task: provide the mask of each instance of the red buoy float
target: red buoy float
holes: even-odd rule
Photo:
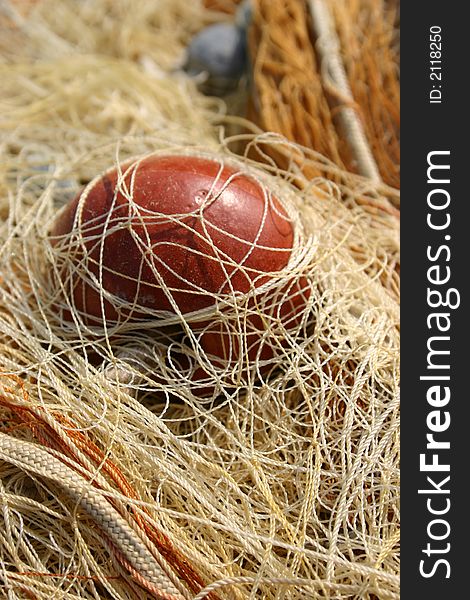
[[[208,158],[182,155],[154,155],[109,171],[89,184],[57,217],[52,230],[53,244],[66,254],[62,276],[67,278],[67,289],[72,290],[74,308],[88,324],[112,323],[124,318],[138,320],[150,317],[147,311],[167,311],[184,315],[212,306],[219,299],[235,293],[252,293],[251,306],[257,301],[256,290],[288,265],[294,239],[292,223],[281,203],[256,180],[239,169]],[[222,324],[208,330],[206,321],[200,325],[200,344],[206,353],[224,360],[236,360],[241,351],[238,342]],[[295,290],[283,304],[271,309],[291,320],[305,304],[306,295],[300,292],[297,284]],[[250,361],[257,355],[263,323],[259,316],[251,314],[247,337]],[[261,359],[270,358],[273,352],[267,345],[261,352]]]
[[[57,218],[52,231],[53,237],[68,235],[76,229],[79,234],[74,236],[76,248],[71,253],[86,271],[77,272],[74,287],[75,308],[90,321],[118,318],[119,306],[123,306],[123,313],[133,309],[137,315],[141,307],[175,312],[175,305],[184,314],[214,305],[214,295],[234,292],[248,292],[254,284],[257,288],[268,279],[262,274],[282,270],[288,263],[293,241],[292,225],[279,201],[273,197],[268,198],[260,184],[250,177],[217,161],[193,156],[152,156],[130,166],[122,166],[123,178],[120,182],[117,170],[110,171],[91,185],[83,196],[77,196]],[[110,294],[104,302],[105,315],[102,311],[100,287]],[[92,284],[89,274],[94,276],[97,285]]]

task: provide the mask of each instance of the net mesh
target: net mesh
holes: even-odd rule
[[[362,154],[369,153],[380,178],[390,186],[399,187],[399,53],[397,35],[398,3],[373,0],[362,0],[331,2],[321,0],[293,3],[283,0],[257,0],[253,3],[253,22],[248,38],[253,68],[254,98],[250,105],[250,116],[264,129],[281,133],[289,139],[322,153],[340,167],[371,176],[370,169],[362,169]],[[357,127],[364,130],[363,139],[357,139]],[[325,173],[309,172],[310,177]],[[325,19],[325,13],[331,13],[330,18]]]
[[[397,192],[345,171],[320,154],[274,133],[263,133],[239,118],[237,135],[226,135],[222,102],[198,95],[193,83],[167,68],[179,60],[177,48],[158,63],[156,47],[167,48],[166,25],[156,28],[156,15],[141,2],[126,23],[129,45],[116,43],[108,57],[99,53],[127,3],[84,2],[77,18],[83,54],[53,58],[58,44],[75,42],[76,29],[63,26],[75,3],[46,1],[31,9],[27,27],[10,26],[11,35],[28,41],[9,48],[2,63],[0,201],[1,226],[0,375],[0,582],[9,597],[120,598],[352,598],[398,598],[399,360],[398,220],[392,202]],[[89,324],[67,285],[76,272],[74,249],[86,243],[86,232],[76,229],[58,243],[51,237],[52,223],[63,206],[80,192],[84,199],[94,180],[111,168],[136,168],[144,157],[167,155],[201,156],[249,175],[262,188],[266,207],[276,197],[295,233],[287,265],[242,293],[220,291],[209,306],[189,314],[177,309],[163,311],[111,296],[84,263],[78,275],[121,311],[122,317]],[[186,2],[160,2],[159,19],[166,24],[177,14],[181,40],[215,16],[198,5],[188,17]],[[238,349],[256,334],[261,340],[254,353],[236,351],[214,357],[204,349],[203,336],[208,327],[225,333],[229,346]],[[152,34],[155,55],[136,59],[131,44]],[[279,311],[301,288],[303,300],[289,322]],[[120,184],[131,206],[135,200],[123,177]],[[31,61],[33,49],[42,51],[44,61]],[[125,317],[127,309],[139,313],[138,323]],[[168,299],[176,292],[157,280]],[[106,12],[109,28],[98,26]],[[285,157],[280,167],[271,156]],[[307,176],[320,171],[328,178]],[[125,219],[113,227],[130,226]]]

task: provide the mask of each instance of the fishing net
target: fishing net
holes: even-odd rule
[[[195,83],[172,69],[181,62],[180,51],[193,31],[220,17],[198,4],[162,0],[152,12],[148,3],[105,2],[55,2],[51,0],[5,15],[10,42],[1,63],[0,268],[0,586],[7,598],[210,598],[399,598],[399,481],[399,318],[397,193],[382,183],[347,172],[318,152],[237,118],[237,134],[228,135],[235,118],[225,117],[223,102],[198,94]],[[98,242],[102,247],[117,230],[132,230],[135,214],[143,221],[169,217],[157,212],[143,216],[130,182],[146,159],[167,156],[202,158],[250,179],[260,189],[264,216],[271,210],[293,230],[292,245],[281,267],[264,273],[249,267],[249,257],[257,251],[277,251],[260,242],[264,219],[240,261],[218,255],[227,273],[242,271],[250,285],[241,291],[223,285],[204,307],[188,313],[176,301],[178,290],[161,276],[162,266],[152,262],[155,285],[171,307],[160,308],[109,292],[88,248],[92,233],[75,220],[71,232],[53,232],[57,216],[74,197],[83,204],[104,173],[119,172],[112,197],[125,196],[130,211],[111,213]],[[209,211],[201,210],[191,222],[176,212],[171,221],[204,241],[202,257],[218,256]],[[112,312],[90,320],[74,293],[76,282],[89,287]],[[223,336],[221,354],[205,345],[207,333]],[[150,239],[138,237],[142,258],[154,251]],[[174,246],[190,253],[195,249],[182,238]],[[56,53],[68,44],[74,51]]]
[[[399,188],[399,52],[397,36],[398,5],[394,2],[362,0],[291,2],[284,0],[254,0],[253,5],[253,23],[248,38],[253,64],[254,97],[249,115],[264,129],[281,133],[290,139],[320,152],[342,167]],[[321,174],[313,172],[309,176]]]

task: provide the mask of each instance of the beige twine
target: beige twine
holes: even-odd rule
[[[120,599],[177,597],[212,600],[253,598],[293,600],[312,598],[399,598],[399,234],[397,216],[389,211],[389,196],[399,194],[341,170],[320,155],[274,134],[257,132],[239,118],[237,135],[225,134],[222,103],[200,96],[191,82],[168,70],[178,62],[178,50],[163,49],[170,36],[157,22],[174,23],[181,45],[193,29],[214,18],[199,7],[188,24],[181,20],[186,2],[163,2],[157,19],[140,1],[122,29],[127,45],[116,39],[107,57],[100,49],[123,17],[124,1],[115,2],[107,23],[99,27],[107,1],[85,2],[77,17],[82,39],[75,56],[53,56],[58,43],[74,45],[78,30],[65,31],[51,7],[62,5],[57,14],[70,21],[73,3],[48,0],[30,13],[42,25],[32,37],[33,21],[11,34],[17,41],[0,67],[0,219],[0,589],[10,598]],[[286,268],[274,274],[262,290],[214,296],[214,303],[201,313],[186,314],[147,310],[138,328],[124,320],[91,326],[81,318],[60,273],[75,270],[70,244],[51,245],[50,226],[61,207],[107,169],[153,154],[182,154],[208,157],[247,173],[262,185],[266,207],[274,194],[286,210],[295,232],[293,249]],[[263,342],[275,350],[265,370],[257,359],[213,362],[201,349],[199,322],[229,326],[242,344],[250,328],[250,314],[263,318]],[[276,311],[290,285],[303,281],[310,294],[295,323],[285,324]],[[123,49],[141,48],[152,34],[164,58],[152,75]],[[192,374],[201,368],[214,393],[202,398]],[[320,170],[335,179],[307,179],[298,158],[313,171]],[[286,158],[284,170],[274,164],[272,150]],[[30,55],[39,47],[45,60],[35,62]],[[84,235],[76,230],[69,239],[82,244]],[[85,267],[78,273],[99,288]],[[177,363],[183,353],[188,363]]]

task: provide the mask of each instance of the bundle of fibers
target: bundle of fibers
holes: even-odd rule
[[[265,131],[277,132],[297,143],[323,154],[342,168],[351,163],[352,158],[346,144],[340,144],[332,113],[322,83],[321,64],[314,50],[309,23],[309,10],[306,2],[254,0],[252,22],[249,32],[248,39],[253,71],[253,100],[250,116]],[[310,177],[314,177],[325,173],[312,171],[305,174]],[[282,165],[282,157],[276,156],[276,160]]]
[[[382,180],[392,187],[400,188],[400,99],[398,25],[399,3],[371,0],[342,1],[329,3],[335,20],[342,51],[344,66],[355,102],[369,143],[377,164]]]
[[[54,60],[57,56],[100,55],[136,62],[150,60],[166,73],[182,63],[186,46],[194,34],[206,25],[223,18],[221,14],[205,7],[202,0],[189,3],[184,0],[135,0],[131,3],[127,0],[3,0],[0,6],[0,24],[2,31],[0,42],[0,61],[15,62],[23,61]]]
[[[331,2],[327,0],[310,0],[294,3],[278,0],[271,2],[256,0],[253,4],[253,22],[249,38],[254,71],[253,76],[254,94],[253,117],[265,130],[276,131],[297,142],[324,154],[338,165],[350,171],[362,174],[393,187],[399,188],[399,69],[396,36],[396,22],[397,6],[393,3],[360,0],[352,2]]]
[[[204,0],[204,6],[208,9],[219,11],[231,15],[235,14],[238,6],[241,2],[241,0]]]
[[[18,595],[42,597],[60,592],[66,597],[146,597],[210,597],[308,598],[317,593],[329,597],[397,597],[398,489],[398,302],[379,280],[385,265],[382,250],[359,216],[339,202],[329,187],[318,184],[301,193],[289,182],[289,173],[270,173],[249,161],[232,156],[225,145],[216,149],[165,142],[160,138],[144,138],[156,151],[206,156],[247,170],[280,199],[292,217],[297,233],[292,259],[272,289],[279,294],[293,280],[305,279],[311,295],[294,327],[286,328],[273,312],[272,302],[254,308],[247,295],[220,298],[224,308],[214,305],[201,314],[164,314],[141,307],[146,314],[137,327],[125,321],[90,327],[77,312],[57,267],[73,257],[50,243],[50,224],[63,200],[61,171],[33,173],[17,168],[7,184],[13,208],[2,228],[2,399],[1,471],[4,530],[1,547],[4,585]],[[264,340],[278,349],[277,361],[267,373],[258,361],[208,361],[194,332],[194,321],[233,324],[234,314],[249,316],[253,311],[265,321]],[[139,138],[122,139],[118,146],[91,148],[73,159],[61,158],[66,174],[96,163],[98,155],[120,164],[126,157],[148,151]],[[198,394],[197,369],[202,369],[213,392],[206,398]],[[239,336],[249,335],[242,325]]]
[[[318,184],[301,192],[289,182],[288,173],[271,173],[246,159],[233,156],[225,144],[217,148],[173,144],[146,138],[157,153],[205,156],[247,171],[280,200],[296,229],[295,245],[286,269],[277,273],[269,295],[254,306],[248,294],[221,294],[218,303],[191,315],[139,308],[144,315],[137,324],[123,321],[88,325],[62,279],[63,265],[73,260],[66,247],[51,244],[49,228],[63,197],[60,171],[29,175],[17,170],[7,189],[15,207],[2,227],[1,385],[2,429],[0,444],[4,533],[1,538],[2,584],[20,597],[27,593],[42,598],[60,592],[66,597],[307,598],[317,594],[327,597],[398,598],[398,302],[378,277],[385,267],[378,239],[372,242],[360,218]],[[245,364],[244,355],[215,361],[204,353],[196,324],[202,321],[238,329],[239,340],[248,337],[252,313],[263,319],[264,343],[276,348],[267,371],[260,355]],[[300,280],[310,293],[293,326],[286,326],[273,309],[273,302]],[[119,148],[106,146],[79,155],[80,169],[103,155],[116,164],[143,151],[141,139],[121,139]],[[75,172],[77,160],[61,157],[66,173]],[[197,369],[204,371],[204,385],[212,390],[201,397]],[[362,261],[354,252],[361,245]]]
[[[72,56],[34,62],[9,60],[2,66],[0,200],[0,590],[11,598],[160,598],[173,599],[290,598],[399,598],[398,281],[395,273],[399,255],[397,219],[378,185],[343,171],[322,156],[274,134],[244,134],[228,139],[213,125],[220,117],[221,103],[199,96],[191,84],[176,75],[147,69],[128,59],[91,54],[80,58]],[[148,158],[166,155],[203,158],[247,175],[261,188],[266,208],[275,196],[293,232],[292,249],[285,266],[243,293],[221,291],[206,308],[189,314],[131,303],[108,292],[86,262],[77,267],[77,244],[87,245],[77,228],[57,241],[52,232],[57,216],[74,197],[85,198],[95,179],[112,168],[132,169]],[[68,285],[76,274],[106,300],[120,309],[120,317],[89,322]],[[212,356],[204,350],[202,328],[229,331],[228,342],[238,349],[256,331],[266,352]],[[300,288],[304,299],[288,322],[278,310]],[[328,173],[328,179],[309,179],[299,166],[298,157],[310,170]],[[119,184],[131,207],[138,204],[124,177]],[[131,224],[124,219],[109,225],[101,239]],[[287,158],[284,170],[268,159],[272,150]],[[140,92],[134,94],[126,83],[130,75]],[[168,299],[175,291],[158,282]],[[126,318],[130,311],[139,314],[135,323]],[[241,140],[247,153],[235,154]],[[202,213],[199,223],[211,226]]]

